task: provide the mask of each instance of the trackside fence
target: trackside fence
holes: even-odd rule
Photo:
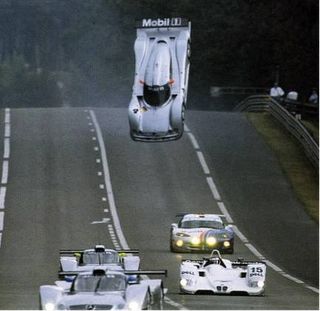
[[[250,96],[238,104],[234,109],[234,111],[245,112],[268,112],[279,121],[282,125],[286,127],[289,132],[297,139],[302,146],[306,155],[319,173],[319,147],[317,143],[305,128],[300,121],[293,116],[288,110],[281,106],[278,102],[267,95],[253,95],[255,96]]]

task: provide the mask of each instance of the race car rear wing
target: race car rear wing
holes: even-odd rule
[[[176,217],[185,217],[183,216],[190,214],[199,215],[203,215],[206,213],[196,213],[187,212],[183,213],[180,213],[176,214],[175,218]],[[220,217],[226,217],[225,215],[221,214],[213,214]]]
[[[162,275],[167,276],[167,270],[165,269],[163,270],[130,270],[118,271],[126,275]],[[58,273],[59,277],[62,278],[66,276],[76,276],[81,273],[83,273],[83,271],[62,271]],[[102,275],[108,272],[108,270],[96,269],[92,271],[92,274],[97,274]],[[109,270],[112,272],[115,270]]]
[[[263,261],[250,261],[239,260],[235,261],[232,261],[231,263],[233,267],[244,267],[250,264],[265,264],[265,262]],[[183,259],[182,258],[181,263],[187,262],[192,263],[202,264],[205,260],[210,260],[210,257],[206,258],[200,259]]]
[[[82,254],[86,251],[84,250],[70,250],[64,249],[66,250],[60,250],[59,253],[61,255],[73,255],[77,253],[78,254]],[[124,254],[138,254],[139,252],[139,250],[137,249],[124,249],[120,250],[117,250],[115,251],[119,254],[123,253]],[[104,249],[107,251],[108,251],[108,249]]]
[[[190,22],[188,19],[179,17],[174,17],[176,18],[156,18],[158,19],[147,18],[137,21],[136,22],[136,28],[170,28],[175,27],[173,28],[180,27],[188,27],[190,26]]]

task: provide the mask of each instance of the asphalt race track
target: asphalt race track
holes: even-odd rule
[[[319,257],[318,227],[305,213],[297,200],[271,151],[244,116],[238,113],[203,111],[188,111],[186,115],[187,129],[181,140],[165,143],[141,143],[130,141],[126,109],[114,108],[54,108],[48,109],[22,109],[0,110],[0,153],[3,157],[2,174],[7,174],[7,180],[2,180],[0,198],[0,309],[39,309],[39,285],[52,284],[57,278],[59,248],[88,248],[100,243],[113,248],[139,248],[142,259],[142,267],[146,269],[168,269],[168,277],[164,279],[167,292],[164,309],[319,309],[318,274]],[[203,254],[174,254],[169,252],[169,232],[171,223],[176,221],[175,215],[182,212],[226,213],[226,221],[234,224],[238,234],[235,244],[235,254],[229,258],[262,259],[268,263],[267,271],[266,294],[261,297],[205,295],[197,296],[179,294],[178,273],[181,258],[202,258]],[[10,123],[10,133],[5,127]],[[3,162],[9,166],[7,171]]]

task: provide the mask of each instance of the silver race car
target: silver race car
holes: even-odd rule
[[[112,270],[138,270],[140,263],[140,257],[132,255],[139,252],[136,250],[120,250],[108,249],[103,246],[105,245],[96,245],[94,249],[78,250],[60,250],[60,263],[61,271],[90,271],[96,268]]]
[[[166,18],[162,19],[145,19],[137,23],[137,36],[134,47],[135,55],[135,74],[132,98],[130,102],[128,111],[130,130],[130,134],[133,140],[140,141],[165,141],[178,139],[182,136],[184,128],[184,115],[187,99],[190,56],[190,42],[191,22],[182,18]]]
[[[111,271],[100,269],[96,269],[89,272],[61,272],[60,275],[67,275],[68,277],[72,274],[76,275],[71,282],[67,281],[56,281],[54,285],[46,285],[40,286],[40,308],[48,311],[59,310],[135,310],[149,309],[153,305],[158,309],[161,307],[163,298],[163,287],[161,279],[154,279],[142,280],[134,284],[129,284],[126,277],[130,274],[166,274],[166,271],[122,271]]]
[[[221,218],[222,215],[210,214],[179,214],[178,217],[182,217],[178,223],[174,223],[171,225],[170,240],[170,249],[172,252],[211,251],[214,249],[218,249],[225,253],[233,253],[234,247],[234,234],[232,226],[230,225],[225,226]]]
[[[193,294],[203,293],[222,294],[236,294],[261,295],[264,293],[266,273],[266,267],[265,263],[257,261],[246,261],[239,259],[236,261],[232,261],[222,258],[218,250],[213,250],[211,256],[202,260],[182,260],[180,268],[180,289],[182,293]]]

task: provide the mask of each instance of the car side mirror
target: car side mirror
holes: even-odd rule
[[[176,223],[172,223],[174,224],[171,224],[171,230],[178,228],[178,225]]]

